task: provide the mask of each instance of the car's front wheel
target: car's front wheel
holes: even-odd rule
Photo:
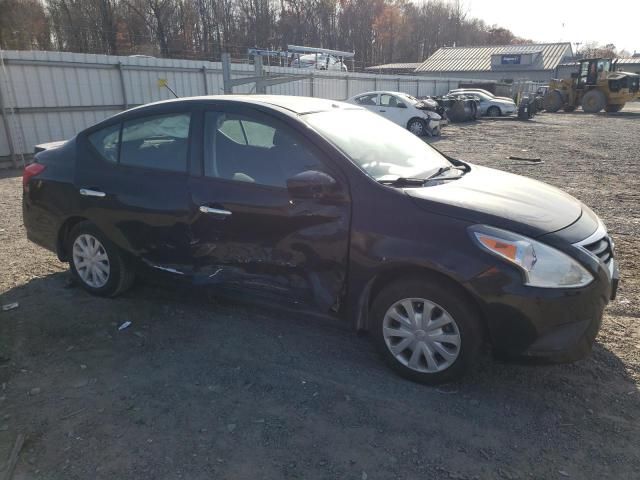
[[[487,110],[487,116],[492,117],[497,117],[501,116],[501,111],[499,107],[493,106]]]
[[[407,125],[407,129],[412,133],[417,136],[422,136],[426,135],[427,131],[427,126],[425,121],[421,119],[417,118],[412,118]]]
[[[451,381],[461,376],[473,365],[482,344],[482,332],[478,315],[463,293],[456,288],[448,288],[439,282],[420,280],[394,282],[382,290],[374,300],[371,311],[374,337],[378,348],[386,362],[399,374],[411,380],[427,384],[438,384]]]
[[[122,293],[132,285],[134,278],[134,274],[126,264],[122,255],[118,249],[96,226],[89,222],[81,222],[72,229],[68,237],[67,248],[71,273],[74,279],[78,283],[86,290],[93,294],[101,296],[112,297]]]

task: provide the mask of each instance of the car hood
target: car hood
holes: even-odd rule
[[[418,188],[408,188],[404,190],[420,207],[430,211],[466,220],[471,222],[487,224],[515,231],[528,236],[535,237],[560,230],[577,221],[582,213],[582,203],[573,197],[552,186],[521,176],[489,168],[471,165],[471,170],[460,179],[447,181],[440,184]]]

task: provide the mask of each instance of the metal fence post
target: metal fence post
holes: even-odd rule
[[[204,93],[205,95],[209,95],[208,86],[207,71],[206,66],[203,65],[201,70],[202,70],[204,85]]]
[[[349,98],[349,74],[345,75],[345,87],[346,93],[345,100]]]
[[[375,75],[374,77],[374,91],[377,91],[378,89],[378,79]]]
[[[231,77],[230,54],[226,52],[223,52],[221,57],[222,63],[223,84],[223,88],[224,94],[232,94]]]
[[[416,95],[414,96],[419,97],[420,95],[420,80],[418,79],[416,79]]]
[[[259,55],[254,55],[254,71],[256,77],[263,77],[264,75],[262,57]],[[266,94],[266,85],[262,84],[258,79],[255,84],[255,89],[257,94]]]
[[[310,75],[310,97],[314,98],[314,76],[312,72]]]
[[[10,154],[11,161],[14,168],[18,167],[15,149],[12,136],[12,130],[10,129],[8,120],[6,116],[4,101],[3,96],[2,87],[0,84],[0,115],[2,116],[3,124],[8,143]]]
[[[124,75],[122,62],[118,61],[117,68],[119,72],[119,75],[122,93],[123,100],[124,110],[128,110],[128,101],[125,81],[124,79]]]
[[[400,89],[400,78],[397,78],[397,90],[399,93]]]

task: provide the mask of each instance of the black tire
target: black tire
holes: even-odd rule
[[[570,113],[574,111],[575,111],[576,107],[572,105],[565,105],[563,109],[565,112]]]
[[[597,113],[604,109],[606,105],[606,96],[602,91],[595,89],[589,91],[583,96],[582,103],[582,108],[585,113]]]
[[[475,101],[472,101],[470,105],[471,111],[471,120],[477,120],[478,118],[478,109],[477,105]]]
[[[517,115],[519,120],[529,120],[534,114],[531,109],[533,108],[529,102],[529,98],[523,98],[520,102]]]
[[[544,95],[543,100],[543,106],[544,110],[548,112],[553,113],[557,112],[563,107],[564,101],[563,97],[560,91],[556,90],[550,90]]]
[[[482,330],[479,316],[462,291],[455,287],[446,283],[419,279],[412,279],[393,282],[381,290],[375,298],[370,311],[372,334],[376,345],[386,363],[401,376],[416,382],[433,385],[449,382],[460,377],[474,365],[483,341]],[[386,314],[398,301],[409,298],[429,300],[438,307],[432,311],[432,320],[438,320],[438,308],[453,319],[458,331],[460,345],[455,360],[443,370],[433,372],[419,371],[401,363],[391,351],[384,336]],[[423,369],[427,368],[426,356],[421,359]],[[416,338],[420,335],[425,336],[425,332],[415,331]]]
[[[66,251],[68,252],[70,269],[73,279],[76,282],[87,291],[97,296],[110,297],[114,297],[122,293],[132,286],[135,276],[133,272],[127,265],[119,249],[91,222],[86,221],[75,225],[68,235],[66,243]],[[88,283],[79,272],[76,263],[80,261],[74,251],[74,245],[81,235],[87,238],[93,237],[98,240],[106,257],[106,261],[99,262],[108,266],[108,274],[106,282],[102,285],[95,286]]]
[[[610,104],[605,107],[605,111],[609,113],[619,112],[620,111],[624,108],[625,104],[617,104],[619,105]]]
[[[487,112],[487,116],[492,117],[498,117],[502,115],[502,113],[499,107],[493,106],[492,106],[488,108]]]
[[[427,125],[425,121],[419,118],[411,118],[407,124],[407,129],[412,133],[419,137],[427,135]]]

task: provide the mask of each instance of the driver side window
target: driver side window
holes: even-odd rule
[[[399,100],[395,96],[387,94],[382,94],[380,97],[380,105],[385,107],[389,107],[400,108],[404,107],[404,104]]]
[[[248,116],[219,112],[207,112],[205,116],[205,135],[204,172],[205,176],[234,181],[285,188],[288,179],[304,171],[311,170],[322,170],[322,164],[317,153],[293,130],[280,122],[262,115]]]

